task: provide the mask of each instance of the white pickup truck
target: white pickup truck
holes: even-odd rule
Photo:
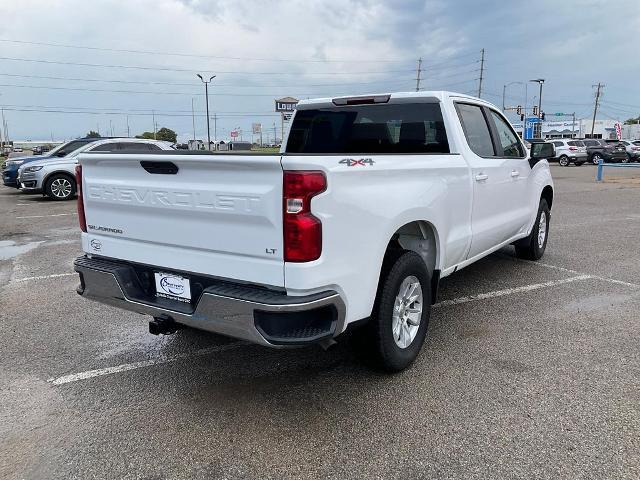
[[[555,156],[551,143],[533,143],[530,153],[498,108],[478,98],[447,92],[420,92],[307,100],[300,102],[280,155],[232,155],[162,152],[155,154],[88,153],[81,156],[77,171],[79,190],[78,205],[84,255],[74,262],[81,282],[77,292],[90,299],[151,316],[150,333],[172,333],[180,326],[188,326],[274,347],[319,343],[326,347],[349,327],[370,358],[383,368],[394,372],[407,367],[419,353],[427,332],[431,304],[435,302],[439,280],[510,243],[519,257],[538,260],[546,248],[554,186],[546,159]]]

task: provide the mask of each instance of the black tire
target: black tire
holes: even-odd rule
[[[535,224],[530,235],[514,244],[517,257],[524,259],[536,261],[542,257],[545,251],[548,239],[550,220],[550,211],[545,199],[541,199]],[[539,239],[539,235],[542,222],[541,221],[542,215],[545,215],[545,230],[542,245],[540,245]]]
[[[69,200],[75,197],[76,191],[76,182],[70,175],[60,174],[55,174],[47,179],[44,190],[45,194],[50,198],[57,201]]]
[[[560,165],[561,166],[566,167],[570,166],[570,162],[571,163],[569,159],[566,155],[561,155],[558,160]]]
[[[594,165],[597,165],[599,161],[600,160],[604,160],[604,159],[601,154],[600,154],[596,152],[592,155],[591,160]]]
[[[625,158],[620,161],[623,163],[627,163],[631,162],[631,156],[627,153]]]
[[[586,162],[582,161],[578,161],[580,162],[575,162],[575,165],[577,166],[581,166]]]
[[[398,255],[388,269],[383,269],[377,296],[372,315],[368,323],[354,333],[355,339],[360,351],[364,355],[367,362],[378,368],[391,372],[399,372],[410,366],[420,352],[425,339],[430,317],[431,305],[431,293],[429,272],[422,258],[414,252],[406,251]],[[405,280],[415,277],[419,282],[422,295],[422,311],[419,324],[414,338],[403,348],[394,340],[393,325],[393,316],[396,299],[400,294],[400,288]],[[407,304],[406,309],[412,306],[416,307],[417,302]],[[407,330],[411,326],[407,323]]]

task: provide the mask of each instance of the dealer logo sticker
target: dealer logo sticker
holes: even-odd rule
[[[155,272],[156,296],[188,303],[191,299],[190,283],[189,279],[177,275],[165,273]]]

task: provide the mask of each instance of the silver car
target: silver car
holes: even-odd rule
[[[558,161],[560,165],[565,167],[573,163],[577,166],[584,164],[588,158],[587,149],[585,145],[581,140],[565,139],[556,139],[548,141],[555,146],[556,152],[554,159]]]
[[[79,154],[87,152],[118,152],[122,153],[147,151],[150,153],[165,150],[174,150],[172,144],[168,142],[152,140],[129,138],[111,138],[94,142],[78,149],[58,160],[44,160],[31,162],[23,165],[19,168],[17,181],[21,191],[25,193],[41,193],[55,200],[67,200],[73,198],[76,192],[75,167],[77,163],[77,158]]]

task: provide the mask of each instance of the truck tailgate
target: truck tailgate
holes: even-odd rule
[[[284,286],[282,214],[282,170],[279,156],[245,155],[171,155],[144,154],[86,154],[81,156],[84,205],[88,232],[83,235],[83,249],[87,253],[152,265],[166,269],[198,273],[224,278],[276,286]],[[178,168],[174,173],[171,164]]]

